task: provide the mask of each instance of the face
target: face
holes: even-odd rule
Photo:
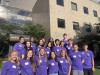
[[[31,58],[33,54],[32,51],[28,51],[27,56],[27,58]]]
[[[51,52],[51,58],[54,59],[55,59],[56,56],[54,52]]]
[[[84,45],[83,48],[85,50],[89,49],[88,48],[88,45]]]
[[[64,46],[64,42],[61,42],[61,46]]]
[[[51,42],[49,42],[48,45],[48,47],[51,47]]]
[[[43,49],[40,50],[40,54],[42,57],[45,53],[45,50]]]
[[[30,38],[31,42],[34,42],[34,38],[32,37]]]
[[[39,43],[39,45],[43,45],[43,40],[40,40]]]
[[[69,40],[69,44],[73,44],[73,41],[71,40]]]
[[[21,38],[20,41],[20,43],[24,43],[24,38]]]
[[[61,43],[58,41],[56,41],[56,45],[59,45]]]
[[[78,46],[76,45],[74,45],[74,51],[78,51]]]
[[[18,57],[18,56],[17,52],[13,52],[11,55],[11,59],[14,61],[16,61]]]
[[[64,57],[65,57],[66,53],[66,51],[64,50],[61,51],[61,56]]]
[[[28,42],[30,41],[26,42],[26,46],[29,47],[31,46],[30,42]]]
[[[63,38],[66,39],[67,39],[67,35],[64,35]]]

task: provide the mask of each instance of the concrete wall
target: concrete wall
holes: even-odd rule
[[[37,0],[37,1],[33,9],[32,14],[32,19],[34,24],[38,24],[38,23],[43,25],[45,27],[46,31],[46,38],[49,38],[50,36],[50,22],[49,15],[50,17],[49,12],[49,0]]]
[[[99,18],[100,16],[100,5],[92,1],[88,0],[64,0],[64,7],[62,6],[60,6],[56,4],[56,0],[49,0],[50,2],[49,1],[50,5],[50,25],[51,31],[50,33],[52,37],[62,39],[62,37],[63,33],[67,33],[68,34],[68,38],[73,37],[74,39],[74,35],[76,38],[76,33],[74,29],[73,31],[73,21],[78,22],[79,22],[80,27],[84,27],[84,23],[87,23],[93,25],[94,28],[94,24],[97,23],[98,23],[98,18],[96,17],[94,17],[93,12],[93,10],[96,10],[98,13]],[[57,25],[58,25],[57,22],[57,18],[65,19],[66,26],[65,27],[67,28],[58,28]],[[75,11],[71,9],[71,2],[73,2],[77,3],[78,11]],[[83,10],[83,6],[88,7],[89,13],[90,14],[84,14]],[[90,34],[88,33],[83,30],[85,32],[80,33],[83,35],[86,34]],[[94,32],[93,30],[92,32]]]

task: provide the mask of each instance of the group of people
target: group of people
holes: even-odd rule
[[[44,38],[41,38],[38,42],[38,44],[35,44],[34,42],[34,38],[35,37],[31,36],[29,41],[26,42],[26,44],[24,44],[24,38],[22,35],[19,39],[19,42],[14,45],[13,48],[13,49],[10,54],[7,62],[5,62],[2,68],[1,75],[93,75],[94,70],[95,72],[94,63],[94,56],[92,52],[88,49],[88,45],[86,44],[83,45],[83,50],[79,51],[78,46],[78,44],[74,44],[73,40],[71,39],[67,39],[67,34],[63,34],[63,40],[55,39],[55,42],[52,37],[48,40],[47,45]]]

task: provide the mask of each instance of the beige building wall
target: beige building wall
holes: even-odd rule
[[[51,33],[50,33],[52,37],[62,39],[62,37],[63,33],[67,33],[68,34],[68,38],[74,38],[74,36],[76,36],[75,30],[73,30],[73,21],[78,22],[79,22],[80,27],[83,27],[84,25],[84,23],[91,24],[93,28],[94,26],[95,25],[93,24],[98,23],[98,18],[96,17],[94,17],[93,12],[93,10],[96,10],[98,13],[99,18],[100,16],[100,5],[92,1],[88,0],[64,0],[64,7],[62,6],[57,5],[56,0],[49,0],[50,6],[49,5],[50,9],[50,23]],[[63,29],[65,28],[58,28],[57,19],[58,18],[65,19],[65,27],[67,28]],[[71,2],[73,2],[77,3],[77,5],[78,11],[75,11],[71,9]],[[88,7],[89,13],[90,14],[84,14],[83,10],[83,6]],[[80,34],[85,35],[83,34],[88,34],[87,32],[83,32]],[[93,30],[92,32],[94,32]]]
[[[49,18],[50,16],[49,11],[50,13],[49,8],[49,0],[37,0],[37,1],[34,7],[33,8],[32,15],[32,19],[34,24],[42,24],[46,31],[46,38],[49,38],[50,36],[50,19]]]

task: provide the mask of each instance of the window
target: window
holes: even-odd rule
[[[98,17],[97,11],[93,10],[94,17]]]
[[[73,2],[71,2],[71,6],[72,10],[78,11],[77,10],[77,4]]]
[[[58,27],[61,28],[65,28],[65,20],[63,19],[59,19],[58,17]]]
[[[64,0],[57,0],[57,5],[64,6]]]
[[[86,32],[91,32],[91,25],[87,24],[85,24],[86,30]]]
[[[85,14],[89,14],[88,9],[87,7],[83,7],[84,12]]]
[[[77,22],[73,22],[73,29],[75,30],[79,30],[79,23]]]
[[[1,3],[1,1],[3,0],[0,0],[0,5]]]

